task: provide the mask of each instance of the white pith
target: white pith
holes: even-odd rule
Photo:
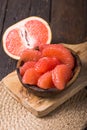
[[[3,36],[3,39],[2,39],[4,51],[6,52],[6,54],[15,59],[19,60],[20,58],[21,57],[12,54],[7,50],[6,45],[6,38],[9,32],[14,29],[17,28],[19,28],[21,31],[20,35],[26,46],[28,43],[28,41],[32,39],[29,39],[29,35],[27,40],[26,41],[25,34],[25,30],[27,32],[26,28],[24,28],[24,24],[29,21],[33,20],[37,20],[43,22],[41,23],[45,23],[44,24],[47,28],[48,32],[48,36],[49,36],[48,40],[46,44],[50,44],[52,36],[50,27],[49,26],[47,22],[43,19],[39,17],[34,16],[27,18],[13,25],[6,30]],[[33,48],[33,45],[30,47]],[[28,33],[27,34],[28,36]]]
[[[34,44],[29,44],[32,43],[36,43],[35,37],[34,39],[32,35],[31,37],[28,32],[27,28],[23,27],[24,28],[20,28],[20,36],[24,44],[24,46],[27,46],[25,47],[30,49],[34,48]],[[32,45],[32,46],[31,47],[31,45]]]

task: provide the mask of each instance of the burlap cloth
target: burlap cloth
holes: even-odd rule
[[[70,99],[55,110],[48,115],[42,118],[38,118],[33,115],[27,110],[11,96],[6,88],[2,86],[0,86],[0,130],[83,130],[84,126],[87,124],[87,90],[85,89],[82,90]]]

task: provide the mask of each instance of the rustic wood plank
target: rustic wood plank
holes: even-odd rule
[[[4,30],[8,27],[17,22],[25,18],[33,15],[42,17],[46,19],[48,22],[49,20],[49,16],[50,14],[49,15],[50,6],[49,8],[50,4],[50,0],[41,0],[38,2],[37,2],[34,0],[24,0],[26,1],[22,0],[14,0],[16,1],[9,0],[7,8],[7,11],[5,19]]]
[[[71,97],[81,90],[82,89],[87,85],[87,59],[86,61],[87,57],[87,42],[83,44],[74,45],[70,45],[64,44],[68,47],[71,48],[75,51],[77,52],[80,57],[82,63],[82,67],[81,72],[76,81],[69,87],[60,93],[55,97],[51,98],[41,98],[36,96],[32,94],[27,92],[27,91],[22,85],[19,80],[16,72],[13,72],[7,76],[2,80],[2,83],[7,89],[13,97],[21,103],[22,103],[22,105],[26,107],[30,112],[36,116],[41,117],[46,115],[53,110],[66,101]]]
[[[1,35],[3,27],[4,20],[6,11],[8,10],[6,10],[7,4],[7,0],[2,1],[4,0],[0,0],[0,43],[1,41]]]
[[[50,8],[51,2],[51,0],[39,0],[38,2],[34,0],[32,0],[31,5],[31,10],[30,15],[34,15],[39,16],[43,18],[48,22],[50,22],[50,15],[51,11],[50,13],[51,7]]]
[[[84,0],[76,0],[78,1],[74,0],[73,1],[67,0],[55,0],[53,1],[52,2],[52,7],[51,24],[53,35],[53,42],[57,42],[74,43],[79,43],[85,41],[87,34],[87,27],[86,29],[87,25],[87,2],[86,0],[82,1]]]
[[[5,68],[4,67],[6,66],[4,64],[5,64],[5,62],[3,58],[3,50],[2,49],[1,39],[2,39],[3,26],[4,27],[4,20],[5,20],[6,12],[7,12],[7,3],[9,2],[7,0],[0,0],[0,56],[1,58],[0,59],[2,60],[0,61],[0,79],[2,79],[2,77],[5,77],[3,76],[4,74],[3,73],[5,71]],[[3,63],[4,62],[4,63]]]
[[[26,1],[22,0],[14,0],[16,1],[9,0],[7,8],[7,13],[6,14],[4,26],[3,30],[4,30],[8,27],[14,24],[20,20],[21,20],[29,16],[29,10],[31,5],[31,1],[29,0],[24,0]]]

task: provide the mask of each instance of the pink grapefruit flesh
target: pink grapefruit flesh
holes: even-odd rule
[[[40,74],[36,72],[36,71],[33,67],[28,69],[27,69],[23,76],[22,80],[24,84],[27,84],[36,85],[38,80],[40,76]]]
[[[41,88],[46,89],[52,88],[54,87],[58,89],[59,90],[63,90],[66,86],[66,85],[72,77],[73,76],[74,60],[75,60],[71,52],[68,48],[66,48],[61,44],[53,44],[45,45],[47,44],[42,45],[41,43],[39,50],[29,49],[24,50],[21,56],[21,60],[23,60],[25,62],[23,66],[21,67],[20,68],[20,75],[21,73],[23,83],[27,84],[36,85]],[[35,63],[33,64],[29,64],[33,62]]]
[[[28,61],[26,62],[25,62],[23,66],[20,67],[20,72],[21,76],[23,76],[27,69],[34,67],[34,65],[37,63],[33,61]]]
[[[51,32],[51,30],[47,22],[43,19],[39,17],[35,17],[33,16],[28,18],[27,18],[19,22],[8,28],[5,32],[3,36],[3,46],[4,50],[6,53],[7,54],[11,57],[18,60],[19,58],[20,60],[20,56],[24,49],[25,50],[27,48],[31,49],[35,49],[35,48],[39,47],[40,44],[50,44],[52,35]]]
[[[39,87],[45,89],[53,88],[54,86],[52,79],[52,73],[53,72],[49,71],[45,73],[41,76],[40,77],[38,80],[37,85]]]
[[[70,79],[72,75],[72,72],[70,68],[66,65],[62,64],[63,65],[57,65],[52,71],[52,79],[54,84],[57,89],[62,90],[66,87],[65,86]]]
[[[44,73],[51,70],[58,64],[60,64],[60,60],[59,62],[56,58],[45,57],[42,57],[42,59],[41,57],[35,65],[35,70],[38,72],[43,74]]]
[[[40,51],[32,49],[25,49],[20,56],[20,57],[24,62],[29,61],[38,61],[41,57],[42,55]]]
[[[42,55],[48,57],[55,57],[59,60],[61,60],[59,61],[63,64],[67,64],[71,69],[74,67],[74,58],[71,53],[69,49],[65,48],[64,46],[60,44],[58,45],[59,44],[55,45],[51,44],[50,46],[45,47],[42,51]]]

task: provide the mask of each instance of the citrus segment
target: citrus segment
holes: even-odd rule
[[[40,51],[32,49],[27,49],[25,50],[24,50],[20,56],[21,59],[26,62],[27,61],[36,61],[40,59],[42,55]]]
[[[7,29],[3,36],[3,47],[6,53],[7,54],[11,57],[18,60],[19,58],[20,60],[20,56],[23,50],[25,50],[27,48],[31,49],[35,49],[35,48],[39,47],[40,44],[50,44],[52,35],[51,32],[51,30],[47,22],[43,19],[39,17],[31,17],[27,18],[15,24]]]
[[[50,43],[52,44],[40,44],[39,47],[40,52],[41,51],[47,47],[51,47],[49,46],[54,47],[63,47],[63,45],[58,43],[59,44],[54,44]]]
[[[62,45],[52,45],[48,46],[42,50],[42,55],[48,57],[55,57],[59,60],[64,64],[66,64],[72,69],[74,66],[74,58],[71,53],[69,49],[66,48]]]
[[[53,72],[49,71],[47,72],[41,76],[40,77],[38,80],[37,86],[44,89],[48,89],[54,87],[54,85],[52,79],[52,73]]]
[[[65,86],[70,79],[72,75],[72,72],[70,68],[66,65],[62,65],[64,64],[60,65],[57,65],[52,71],[52,79],[54,84],[57,89],[62,90],[63,90]]]
[[[53,69],[57,64],[60,64],[60,61],[55,58],[46,57],[42,57],[42,59],[41,57],[35,65],[35,70],[40,73],[44,73],[48,71]]]
[[[39,77],[40,77],[40,74],[36,72],[37,71],[33,68],[29,68],[29,70],[28,68],[24,74],[23,79],[22,77],[22,82],[25,84],[36,85]]]
[[[33,61],[27,61],[29,62],[25,62],[23,66],[20,67],[20,72],[21,76],[23,76],[26,70],[30,68],[35,67],[33,66],[37,63]]]

